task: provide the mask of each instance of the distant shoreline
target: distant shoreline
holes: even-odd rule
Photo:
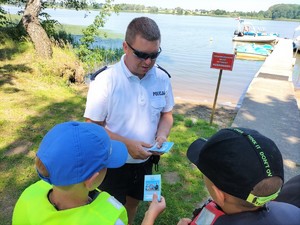
[[[207,16],[214,17],[235,18],[239,16],[240,16],[244,19],[266,20],[283,21],[296,22],[300,22],[300,19],[278,18],[274,20],[275,19],[269,18],[262,18],[258,16],[249,16],[245,15],[248,13],[252,13],[253,15],[253,12],[239,12],[241,11],[233,12],[220,9],[212,10],[206,10],[202,9],[197,11],[195,10],[191,10],[185,9],[178,7],[174,9],[175,8],[159,8],[155,6],[145,6],[146,10],[120,10],[119,13],[137,13],[158,14],[174,15],[187,16],[202,16],[206,17]],[[76,10],[72,8],[71,9],[60,7],[56,6],[58,7],[48,7],[48,9],[57,9],[72,10]],[[215,11],[223,11],[227,13],[228,14],[219,14],[221,15],[210,13]],[[2,6],[15,7],[17,7],[15,5],[5,4]],[[156,12],[151,11],[151,8],[156,8],[154,7],[158,8],[158,11]],[[177,10],[182,10],[182,14],[176,13],[173,12]],[[94,11],[99,11],[99,9],[96,9],[90,8],[87,10]],[[298,5],[296,4],[285,4],[288,5]],[[256,12],[255,11],[254,13],[260,15]],[[201,13],[202,11],[207,13]],[[22,8],[25,7],[24,5]]]

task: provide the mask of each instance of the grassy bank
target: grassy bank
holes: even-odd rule
[[[56,29],[58,30],[62,30],[73,35],[83,35],[83,34],[82,30],[86,28],[88,26],[83,26],[64,24],[59,24],[61,25],[57,25]],[[124,34],[122,34],[116,33],[110,30],[106,29],[100,29],[99,32],[99,38],[117,39],[124,39]]]
[[[1,209],[0,224],[11,224],[11,218],[14,205],[23,190],[28,186],[39,179],[33,166],[35,154],[42,138],[51,127],[58,123],[71,120],[83,121],[83,113],[85,106],[87,87],[83,85],[71,85],[64,79],[55,75],[55,71],[63,68],[64,62],[70,62],[75,61],[74,55],[69,51],[55,48],[53,60],[46,61],[37,59],[34,55],[34,51],[32,45],[28,43],[16,43],[7,41],[0,45],[0,156],[0,205]],[[175,122],[169,140],[175,142],[174,148],[169,153],[162,156],[158,173],[162,174],[162,193],[165,197],[167,202],[167,209],[159,218],[156,224],[177,224],[179,217],[190,217],[193,210],[202,199],[207,196],[200,172],[191,165],[186,158],[185,153],[189,144],[200,136],[208,137],[217,131],[217,125],[210,126],[207,120],[193,120],[180,114],[174,114]],[[148,203],[142,203],[135,223],[139,225]]]
[[[87,26],[74,25],[66,24],[61,24],[57,23],[55,27],[57,31],[63,31],[70,34],[75,35],[83,35],[83,34],[82,30],[87,28]],[[124,34],[116,33],[110,30],[106,29],[99,29],[99,38],[119,39],[123,39],[124,38]],[[9,14],[5,15],[8,20],[9,21],[13,24],[18,24],[21,19],[21,17],[20,15],[12,14]]]

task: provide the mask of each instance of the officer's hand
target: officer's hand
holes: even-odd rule
[[[162,144],[167,141],[167,138],[164,136],[157,136],[155,141],[156,141],[158,149],[159,148],[161,148]]]
[[[127,148],[129,153],[133,159],[146,159],[152,155],[152,153],[145,150],[144,147],[146,148],[150,148],[151,146],[152,145],[143,142],[132,140],[127,140],[126,143]]]

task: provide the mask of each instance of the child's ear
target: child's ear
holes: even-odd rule
[[[84,183],[85,187],[89,190],[92,190],[94,185],[93,185],[96,179],[99,174],[99,172],[97,172],[93,174],[92,177],[91,176],[88,180],[84,181]]]
[[[212,185],[212,188],[215,194],[215,198],[217,198],[213,200],[221,207],[224,205],[225,196],[224,192],[223,192],[214,185]]]

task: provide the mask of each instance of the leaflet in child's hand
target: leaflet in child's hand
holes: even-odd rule
[[[158,197],[158,201],[160,201],[161,195],[161,175],[159,174],[157,175],[145,175],[144,190],[144,201],[152,201],[153,197],[153,194],[156,193]]]

